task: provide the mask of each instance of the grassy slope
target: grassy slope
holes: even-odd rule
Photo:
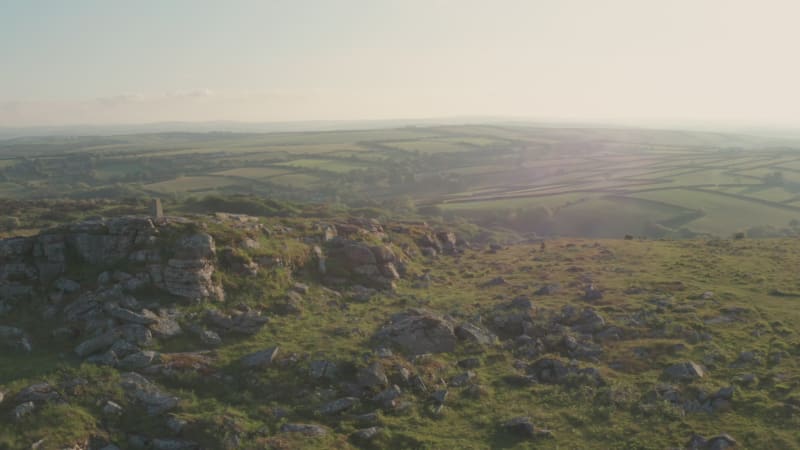
[[[680,313],[670,309],[657,313],[645,329],[665,331],[658,337],[607,343],[600,364],[580,363],[599,367],[612,387],[570,389],[557,386],[512,387],[502,379],[516,373],[511,353],[497,346],[478,356],[484,365],[476,370],[483,393],[479,400],[466,395],[462,389],[453,388],[442,416],[431,414],[422,397],[406,412],[382,416],[388,433],[383,444],[403,448],[662,448],[681,445],[695,432],[706,435],[729,431],[747,448],[792,448],[800,446],[799,420],[786,413],[781,402],[800,386],[800,367],[797,362],[800,315],[795,298],[769,296],[770,289],[798,293],[800,286],[791,268],[800,264],[800,242],[791,240],[679,241],[551,240],[543,253],[537,245],[516,245],[494,254],[470,251],[457,260],[450,257],[412,264],[412,272],[430,268],[434,282],[430,289],[413,289],[408,281],[401,282],[397,295],[382,296],[367,303],[349,302],[346,310],[308,279],[312,286],[301,317],[275,317],[257,336],[229,340],[216,352],[219,377],[205,379],[189,376],[161,381],[184,400],[180,416],[207,424],[212,431],[222,417],[233,417],[240,428],[251,433],[266,424],[270,436],[284,421],[310,421],[330,425],[338,433],[322,439],[294,442],[284,437],[264,438],[291,448],[344,448],[350,445],[343,436],[356,427],[351,419],[318,417],[313,410],[326,401],[325,385],[310,385],[304,370],[309,359],[330,358],[362,366],[372,335],[390,314],[417,305],[462,317],[487,316],[495,304],[519,294],[530,294],[542,283],[561,282],[564,291],[551,296],[533,298],[541,308],[557,310],[567,304],[582,306],[577,278],[588,273],[607,294],[597,308],[614,325],[630,328],[629,317],[657,308],[648,301],[655,297],[669,298],[675,305],[694,305],[695,313]],[[653,389],[663,366],[685,360],[701,361],[711,353],[721,360],[698,385],[711,389],[729,385],[738,374],[755,373],[761,382],[750,389],[738,386],[732,411],[721,414],[692,413],[685,416],[667,405],[646,413],[638,406],[644,394]],[[83,375],[104,398],[125,401],[116,387],[114,372],[81,365],[67,352],[73,343],[43,344],[40,336],[35,345],[40,349],[27,358],[0,354],[0,382],[9,392],[44,378],[58,379],[60,374]],[[0,443],[15,449],[46,436],[53,448],[95,428],[101,415],[93,397],[43,411],[17,425],[0,421]],[[295,354],[300,363],[256,373],[242,372],[235,360],[248,352],[278,344],[284,357]],[[537,423],[553,430],[557,439],[534,444],[515,439],[498,429],[501,421],[520,414],[531,415]],[[742,349],[766,352],[782,348],[792,354],[777,366],[766,364],[740,369],[728,367]],[[460,372],[454,363],[471,354],[461,347],[455,354],[435,356],[416,365],[446,379]],[[742,307],[747,311],[740,323],[705,325],[704,319],[719,315],[722,307]],[[286,279],[264,275],[261,286],[270,286],[260,301],[268,303],[282,294]],[[677,327],[707,331],[714,336],[711,342],[688,344]],[[193,338],[184,338],[168,343],[162,350],[183,351],[200,348]],[[229,291],[228,304],[257,302],[251,290]],[[163,423],[143,421],[138,425],[143,432],[166,433]],[[633,347],[653,348],[653,358],[644,361],[633,358]],[[478,285],[501,274],[510,285],[486,288]],[[681,342],[688,348],[680,354],[671,354],[664,349]],[[218,445],[220,436],[198,434],[210,446]],[[706,290],[716,293],[713,300],[690,300]],[[274,408],[286,409],[288,418],[275,419]],[[373,408],[364,404],[354,412],[369,412]],[[257,446],[258,438],[249,438],[244,444]],[[640,289],[636,294],[624,293],[634,286]],[[752,333],[757,327],[765,331],[758,337]],[[683,282],[683,290],[675,290],[675,282]],[[611,362],[619,363],[617,371],[608,367]],[[399,354],[394,360],[409,365]],[[8,401],[0,409],[6,414]]]

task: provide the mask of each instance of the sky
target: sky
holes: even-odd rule
[[[790,126],[800,126],[800,61],[798,57],[800,2],[779,0],[315,0],[138,0],[133,3],[113,0],[1,0],[0,5],[0,127],[148,123],[170,121],[231,121],[266,122],[491,116],[526,119],[637,121],[705,121]]]

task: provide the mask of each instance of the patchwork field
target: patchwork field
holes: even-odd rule
[[[426,214],[446,214],[448,218],[475,219],[524,233],[567,236],[618,237],[628,234],[656,237],[680,237],[706,233],[724,236],[757,228],[758,234],[780,236],[790,233],[800,219],[800,142],[771,137],[694,131],[563,127],[510,124],[414,127],[393,129],[254,134],[218,133],[197,134],[181,133],[103,137],[17,139],[0,142],[0,194],[8,198],[162,196],[167,203],[220,191],[295,201],[331,202],[383,208],[412,204]],[[547,220],[525,220],[544,212]]]

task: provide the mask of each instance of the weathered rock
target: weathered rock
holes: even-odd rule
[[[115,332],[118,332],[122,339],[131,344],[141,347],[147,347],[153,343],[153,336],[151,331],[147,328],[138,324],[127,324],[116,328]]]
[[[103,413],[107,416],[117,416],[123,414],[123,408],[118,404],[110,400],[107,400],[103,407]]]
[[[288,423],[281,426],[280,431],[286,433],[299,433],[308,436],[322,436],[328,434],[328,429],[322,426],[314,424],[292,423]]]
[[[187,421],[178,417],[172,415],[167,418],[166,423],[167,427],[172,431],[177,434],[181,433],[181,432],[185,427],[188,423]]]
[[[352,433],[351,437],[355,442],[362,443],[368,443],[374,441],[382,432],[382,428],[374,426],[366,428],[359,429]]]
[[[29,339],[23,330],[19,328],[7,326],[0,326],[0,346],[2,346],[26,352],[32,351],[32,345]]]
[[[285,297],[274,304],[274,313],[282,315],[298,315],[302,313],[303,309],[303,298],[297,291],[289,291]]]
[[[274,346],[267,349],[263,350],[244,356],[241,360],[241,364],[246,368],[263,368],[268,366],[272,363],[278,352],[279,348],[278,346]]]
[[[368,366],[363,368],[358,371],[357,378],[359,385],[369,388],[383,387],[388,385],[388,379],[383,368],[382,364],[378,362],[374,362]]]
[[[319,408],[319,413],[325,415],[331,415],[338,414],[349,409],[353,408],[359,402],[357,398],[351,397],[345,397],[333,401],[328,403],[324,405]]]
[[[149,415],[157,415],[173,409],[177,407],[179,402],[178,398],[164,393],[153,383],[141,375],[134,372],[122,373],[120,385],[126,394],[138,401],[145,406],[146,410]]]
[[[535,290],[534,295],[538,295],[542,296],[547,295],[552,295],[558,293],[561,289],[561,285],[558,283],[549,283],[551,284],[546,284],[541,287],[536,291]]]
[[[238,311],[231,315],[225,315],[216,310],[208,310],[206,317],[206,322],[210,325],[220,329],[226,332],[241,334],[251,335],[256,333],[268,322],[268,318],[255,311],[239,312]]]
[[[457,340],[451,323],[440,316],[428,311],[420,309],[412,309],[405,312],[393,315],[388,323],[377,334],[377,338],[387,340],[397,345],[410,355],[417,355],[427,353],[435,353],[450,352],[454,350]]]
[[[372,397],[371,401],[379,404],[386,409],[390,409],[395,406],[395,400],[401,396],[402,392],[400,388],[396,385],[391,387],[384,390]]]
[[[134,323],[142,325],[149,325],[155,323],[156,319],[135,312],[127,309],[116,306],[112,304],[107,304],[103,309],[111,316],[126,323]]]
[[[309,376],[313,379],[323,379],[334,380],[338,375],[338,368],[335,362],[323,360],[314,360],[309,363]]]
[[[459,339],[481,345],[490,345],[494,343],[497,338],[487,330],[477,325],[470,323],[463,323],[455,328],[454,332]]]
[[[139,352],[133,353],[125,357],[119,361],[118,366],[119,367],[124,370],[137,370],[159,362],[159,354],[153,351],[141,351]]]
[[[211,330],[201,330],[199,334],[201,342],[212,347],[216,347],[222,344],[222,340],[218,333]]]
[[[196,450],[200,448],[198,444],[194,442],[183,440],[177,439],[173,439],[157,438],[152,440],[151,447],[154,450]]]
[[[443,405],[448,397],[449,391],[445,389],[435,391],[431,394],[430,398],[435,404],[439,405]]]
[[[705,371],[699,364],[689,361],[688,362],[676,364],[665,368],[663,372],[663,376],[668,379],[683,381],[690,381],[701,378],[705,375]]]
[[[16,406],[12,412],[12,416],[14,420],[19,421],[24,417],[32,413],[36,409],[36,405],[32,401],[28,401],[20,404]]]
[[[63,401],[62,397],[50,383],[44,382],[31,385],[20,391],[15,397],[15,401],[19,403],[33,402],[37,404],[58,403]]]
[[[599,300],[603,298],[603,292],[594,285],[590,284],[584,291],[583,299],[587,301],[595,301]]]
[[[723,434],[707,439],[699,435],[693,435],[685,446],[689,450],[722,450],[734,448],[737,446],[737,442],[734,438],[727,434]]]
[[[177,320],[177,314],[169,312],[165,310],[160,310],[158,315],[148,310],[143,310],[142,313],[147,318],[152,320],[152,323],[148,325],[148,328],[156,338],[163,339],[169,339],[180,335],[184,332]]]
[[[472,371],[467,371],[453,377],[450,381],[449,385],[453,387],[460,387],[465,385],[475,378],[476,374]]]
[[[548,430],[544,429],[540,429],[534,425],[530,417],[517,417],[503,423],[502,427],[508,432],[527,439],[542,438],[553,438],[552,433]]]
[[[85,357],[98,352],[109,348],[116,340],[119,336],[119,332],[116,330],[112,330],[87,340],[77,346],[74,351],[80,357]]]

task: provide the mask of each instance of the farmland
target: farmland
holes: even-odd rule
[[[681,237],[702,234],[726,236],[739,232],[776,236],[792,232],[800,216],[800,142],[780,138],[707,132],[634,129],[548,127],[510,124],[412,127],[379,130],[273,133],[171,133],[69,138],[28,138],[0,141],[0,196],[7,199],[148,197],[160,196],[167,204],[218,193],[251,195],[292,201],[340,203],[356,207],[380,207],[390,212],[399,205],[413,204],[417,214],[455,219],[462,218],[523,233],[569,236],[618,237],[627,234],[654,237]]]

